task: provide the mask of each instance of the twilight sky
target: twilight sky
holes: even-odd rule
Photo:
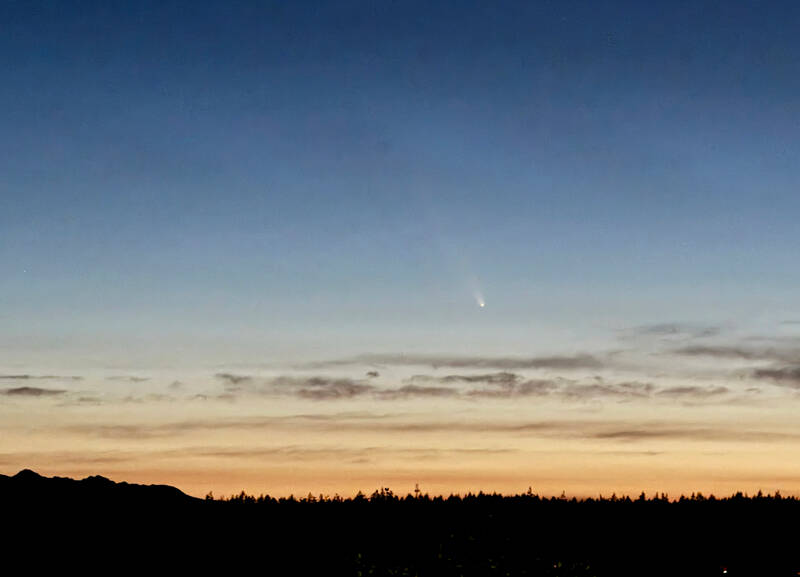
[[[0,473],[30,467],[47,474],[105,474],[120,480],[173,483],[190,492],[351,493],[386,485],[403,494],[416,483],[433,492],[536,489],[545,493],[766,490],[800,494],[800,301],[800,227],[800,5],[794,2],[332,2],[216,3],[190,2],[4,2],[0,11]]]

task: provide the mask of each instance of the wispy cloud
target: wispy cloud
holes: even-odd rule
[[[145,382],[150,380],[150,377],[131,376],[123,375],[113,376],[106,377],[106,380],[111,381],[121,381],[135,383]]]
[[[757,379],[764,379],[769,380],[781,385],[788,386],[796,388],[800,388],[800,365],[785,366],[772,368],[760,368],[752,371],[752,376]]]
[[[656,388],[653,384],[649,383],[632,382],[614,383],[597,382],[588,384],[578,384],[570,383],[560,391],[565,398],[583,400],[603,398],[626,399],[624,400],[648,398]]]
[[[128,403],[138,403],[161,402],[171,402],[177,399],[173,396],[161,393],[149,393],[145,395],[139,396],[130,395],[123,398],[121,402]]]
[[[131,424],[109,423],[74,424],[59,428],[63,432],[88,435],[105,438],[116,438],[125,439],[170,437],[196,432],[206,432],[226,430],[267,430],[271,428],[289,427],[295,429],[299,425],[307,427],[339,428],[364,421],[377,422],[394,417],[396,415],[383,413],[355,412],[350,412],[315,414],[302,414],[279,416],[195,419],[155,424]]]
[[[642,325],[624,330],[623,332],[626,337],[646,337],[681,338],[702,338],[716,336],[721,333],[721,327],[714,325],[707,325],[691,323],[683,323],[672,322],[668,323],[659,323]]]
[[[293,393],[302,398],[318,400],[348,399],[362,395],[374,390],[374,386],[349,378],[333,378],[316,376],[312,377],[301,377],[281,376],[266,381],[258,391],[268,393],[287,391]]]
[[[646,440],[680,440],[699,441],[754,442],[792,440],[800,437],[796,434],[777,431],[754,430],[704,427],[687,425],[688,426],[634,427],[599,431],[589,434],[591,438],[597,439],[627,441],[631,442]]]
[[[539,379],[541,380],[531,380],[523,382],[506,381],[487,383],[494,386],[490,386],[468,390],[465,394],[469,397],[474,398],[492,398],[497,399],[517,397],[545,396],[550,394],[561,387],[561,383],[555,380]]]
[[[443,448],[429,446],[415,447],[375,446],[355,447],[308,445],[257,446],[188,446],[175,449],[125,451],[49,451],[33,452],[25,451],[0,453],[0,466],[16,466],[22,463],[46,462],[50,464],[88,466],[139,462],[145,460],[181,457],[204,458],[218,460],[265,459],[294,462],[333,461],[361,462],[366,463],[381,459],[402,460],[442,460],[518,453],[520,449],[504,447],[485,447]]]
[[[657,394],[664,397],[701,398],[705,398],[724,395],[730,392],[728,388],[724,386],[709,387],[691,386],[676,386],[659,390]]]
[[[61,395],[67,391],[60,389],[51,389],[36,387],[24,386],[22,387],[8,388],[2,390],[2,394],[9,396],[31,397],[54,396]]]
[[[782,358],[789,353],[786,351],[781,351],[774,349],[765,349],[751,348],[739,346],[727,346],[723,345],[713,346],[688,346],[675,349],[670,352],[674,354],[695,357],[706,357],[726,359],[757,360],[772,360]]]
[[[455,448],[415,447],[411,448],[379,446],[346,448],[338,446],[328,447],[320,447],[296,445],[272,447],[199,447],[182,449],[175,454],[217,458],[233,458],[258,459],[266,457],[294,460],[316,460],[370,458],[390,457],[394,459],[444,459],[450,457],[493,455],[515,453],[519,449],[507,448]]]
[[[346,381],[328,383],[323,386],[304,388],[298,390],[297,395],[304,398],[319,400],[344,399],[351,398],[361,395],[373,390],[372,386]]]
[[[238,385],[252,381],[253,377],[248,375],[240,375],[228,373],[217,373],[215,377],[231,385]]]
[[[261,395],[273,395],[290,394],[309,399],[320,400],[347,399],[362,395],[374,390],[374,386],[356,379],[319,376],[281,376],[269,378],[259,378],[249,375],[219,373],[215,376],[225,382],[227,392]]]
[[[368,397],[384,401],[420,398],[436,398],[457,400],[502,399],[533,397],[545,397],[567,401],[607,401],[619,402],[642,401],[654,398],[699,401],[712,398],[719,399],[730,391],[725,387],[704,387],[690,386],[662,388],[650,382],[631,381],[609,382],[596,375],[589,383],[563,377],[549,378],[525,378],[520,374],[507,371],[489,373],[432,375],[419,374],[409,377],[401,387],[379,387],[368,377],[363,379],[323,376],[283,376],[260,378],[248,375],[235,375],[233,381],[227,373],[222,379],[226,382],[225,394],[227,401],[243,395],[276,396],[290,396],[319,401],[332,401]],[[219,396],[209,395],[203,399],[213,399]],[[232,382],[247,384],[233,386]]]
[[[493,385],[499,385],[512,384],[519,381],[523,378],[516,373],[506,372],[498,372],[494,373],[469,375],[447,375],[439,378],[440,382],[445,383],[483,383]]]
[[[509,422],[505,420],[437,421],[409,421],[375,415],[361,419],[337,415],[328,415],[321,419],[308,416],[206,420],[200,420],[154,425],[128,425],[110,424],[76,425],[61,428],[68,433],[119,439],[134,439],[178,436],[183,434],[224,430],[269,430],[301,427],[322,432],[358,431],[377,435],[398,433],[422,435],[444,433],[448,434],[514,436],[628,442],[660,440],[676,440],[700,442],[756,442],[798,440],[800,435],[795,432],[742,426],[722,425],[716,427],[698,423],[638,422],[583,420],[547,420],[520,422]]]
[[[6,467],[41,462],[50,465],[57,464],[70,466],[83,465],[94,466],[130,462],[134,457],[129,454],[123,454],[118,451],[108,452],[78,451],[47,451],[45,452],[8,452],[0,453],[0,465]]]
[[[318,368],[329,366],[361,364],[370,364],[404,366],[428,366],[432,367],[515,370],[530,369],[559,369],[563,370],[578,369],[595,369],[604,367],[604,362],[595,356],[588,354],[557,356],[511,357],[465,356],[450,355],[395,354],[368,354],[346,359],[318,362],[307,365]]]
[[[83,395],[76,398],[71,398],[67,397],[64,401],[60,402],[58,406],[64,407],[79,406],[100,406],[106,404],[102,398],[97,396]]]
[[[557,379],[535,379],[518,382],[510,382],[500,383],[493,387],[478,388],[467,391],[466,395],[473,398],[549,397],[569,401],[583,401],[609,399],[616,401],[623,401],[650,398],[657,387],[651,383],[633,382],[608,383],[599,378],[590,383],[582,383],[572,380],[559,378]]]
[[[75,376],[71,375],[67,376],[55,375],[45,375],[23,374],[0,374],[0,380],[65,380],[78,381],[83,380],[83,376]]]
[[[460,395],[459,391],[450,387],[431,386],[406,385],[398,388],[380,391],[375,394],[379,398],[388,400],[399,399],[405,399],[415,397],[452,398]]]

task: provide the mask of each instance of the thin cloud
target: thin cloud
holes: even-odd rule
[[[104,400],[102,398],[95,396],[90,396],[86,395],[88,396],[83,396],[63,402],[58,406],[71,406],[90,405],[99,406],[105,404]]]
[[[379,432],[425,433],[434,432],[458,432],[463,433],[532,435],[547,438],[602,440],[617,440],[627,442],[654,440],[671,440],[737,442],[756,442],[786,440],[795,440],[800,438],[800,434],[787,432],[754,429],[730,428],[722,427],[716,428],[700,424],[676,424],[661,422],[629,423],[610,421],[537,421],[517,423],[495,422],[434,422],[412,423],[381,422],[369,423],[350,423],[346,426]]]
[[[729,390],[726,386],[709,387],[689,386],[677,386],[660,390],[657,394],[660,396],[673,397],[684,397],[704,398],[728,394]]]
[[[729,391],[724,387],[699,387],[693,386],[660,388],[652,383],[635,381],[606,382],[598,376],[589,384],[566,378],[524,379],[520,374],[507,371],[489,373],[434,375],[417,374],[407,379],[405,385],[394,388],[382,388],[369,383],[369,377],[362,379],[321,376],[281,376],[264,379],[235,375],[235,382],[226,374],[224,380],[228,383],[225,400],[232,400],[240,395],[291,396],[318,401],[332,401],[368,397],[385,401],[419,398],[434,398],[460,400],[527,398],[545,397],[567,401],[595,401],[606,400],[618,402],[644,401],[652,398],[695,400],[719,398]],[[246,389],[230,386],[231,382],[252,383]],[[218,395],[207,399],[220,399]]]
[[[390,414],[380,413],[345,412],[329,414],[307,414],[267,417],[204,419],[198,419],[149,425],[141,424],[85,424],[71,425],[60,428],[63,432],[107,438],[135,439],[140,438],[157,438],[183,435],[187,433],[226,430],[264,430],[272,428],[288,427],[295,428],[299,424],[311,427],[321,427],[338,429],[346,425],[363,421],[377,422],[395,416]]]
[[[607,399],[622,402],[651,399],[655,396],[676,399],[691,399],[698,400],[722,396],[730,392],[727,387],[704,387],[694,386],[672,387],[660,389],[652,383],[635,381],[616,383],[597,382],[585,384],[563,379],[554,380],[531,380],[516,384],[507,384],[492,388],[473,389],[464,393],[471,398],[510,398],[535,396],[557,398],[567,401],[587,401]]]
[[[385,400],[404,399],[415,397],[442,398],[450,398],[459,396],[459,391],[455,389],[446,387],[434,386],[405,385],[399,388],[380,391],[376,393],[377,397]]]
[[[639,399],[649,397],[655,388],[651,383],[628,382],[616,384],[600,383],[582,384],[570,384],[560,391],[561,395],[566,399],[579,400],[585,400],[601,398],[632,399]]]
[[[440,378],[440,382],[445,383],[481,383],[502,385],[515,383],[521,380],[521,376],[517,374],[509,372],[498,372],[496,373],[469,375],[447,375]]]
[[[83,380],[83,376],[71,376],[49,375],[18,374],[17,374],[0,374],[0,380],[67,380],[78,381]]]
[[[519,449],[503,448],[464,448],[442,449],[431,447],[402,448],[379,446],[358,448],[324,447],[289,445],[290,446],[242,448],[238,447],[196,447],[158,453],[165,456],[180,455],[188,455],[213,458],[258,459],[266,457],[293,460],[323,460],[349,458],[373,459],[377,457],[386,457],[410,459],[443,459],[454,456],[476,455],[491,455],[516,453]]]
[[[505,370],[540,369],[559,369],[563,370],[580,369],[595,369],[602,368],[605,363],[593,355],[585,354],[562,356],[516,357],[453,356],[441,355],[368,354],[346,359],[329,361],[309,364],[313,367],[317,367],[358,364],[371,364],[405,366],[424,366],[452,368],[498,369]]]
[[[773,381],[781,385],[788,386],[796,388],[800,388],[800,365],[792,365],[775,368],[770,368],[756,369],[752,371],[752,376],[757,379],[764,379]]]
[[[560,383],[553,380],[530,380],[522,383],[508,382],[491,383],[498,386],[489,388],[473,389],[466,392],[466,395],[472,398],[490,398],[499,399],[517,397],[522,397],[545,396],[549,395],[560,387]]]
[[[707,325],[688,323],[676,323],[659,323],[643,325],[631,328],[625,331],[629,336],[694,338],[702,338],[716,336],[721,332],[721,327],[713,325]]]
[[[214,395],[210,395],[199,393],[186,397],[190,400],[205,401],[211,400],[224,401],[231,402],[237,399],[236,395],[229,393],[222,393]]]
[[[374,390],[375,387],[353,379],[345,378],[311,377],[293,377],[283,376],[268,380],[266,388],[262,392],[270,393],[288,389],[301,398],[317,400],[325,400],[348,399],[363,395]]]
[[[151,379],[149,377],[129,376],[121,375],[119,376],[111,376],[106,378],[106,380],[111,381],[120,381],[136,383],[145,382]]]
[[[415,394],[422,396],[433,396],[476,399],[502,399],[532,397],[552,397],[567,400],[583,400],[607,398],[622,399],[641,399],[650,397],[656,389],[654,384],[635,382],[581,384],[575,381],[561,378],[555,379],[533,379],[521,381],[519,376],[511,373],[499,373],[492,375],[477,375],[475,379],[469,378],[431,377],[437,381],[452,382],[481,383],[486,386],[468,389],[462,392],[456,389],[441,387],[423,387],[411,385],[394,391],[406,391],[408,396]],[[400,396],[393,391],[382,394],[382,398],[396,398]]]
[[[745,361],[785,363],[789,365],[795,365],[800,357],[800,350],[797,339],[769,338],[768,340],[780,344],[776,346],[767,347],[733,346],[722,345],[714,346],[688,346],[669,351],[674,354],[692,357],[706,357],[712,359],[741,360]]]
[[[697,357],[707,357],[729,359],[754,360],[769,360],[777,357],[781,357],[783,354],[772,349],[753,349],[741,347],[729,346],[687,346],[672,350],[673,354]]]
[[[170,451],[164,456],[181,455],[188,455],[200,457],[231,459],[246,459],[281,458],[293,461],[318,460],[338,460],[344,458],[353,458],[365,455],[369,451],[364,449],[349,449],[338,447],[321,447],[317,448],[297,446],[284,446],[282,447],[256,447],[250,448],[230,447],[210,448],[204,447],[180,449],[176,451]]]
[[[375,434],[418,434],[453,433],[506,436],[531,436],[549,439],[580,439],[629,443],[662,440],[674,440],[704,442],[762,442],[800,439],[799,433],[737,427],[713,427],[701,423],[638,422],[583,420],[550,420],[519,422],[508,422],[504,420],[484,421],[403,421],[394,416],[367,414],[362,418],[339,415],[296,415],[289,417],[267,417],[240,419],[197,420],[156,425],[131,424],[125,425],[113,424],[74,425],[58,429],[69,433],[116,439],[131,439],[175,437],[191,432],[229,430],[252,430],[267,431],[277,429],[297,430],[298,426],[323,432],[358,431]]]
[[[335,378],[322,376],[304,377],[299,377],[281,376],[267,381],[269,385],[279,388],[284,387],[300,387],[321,388],[332,387],[350,384],[356,384],[360,382],[349,378]]]
[[[604,398],[626,399],[643,398],[649,397],[656,388],[652,383],[626,382],[610,384],[601,381],[587,384],[582,384],[573,380],[563,379],[534,379],[518,383],[501,383],[498,387],[490,388],[474,389],[467,392],[467,396],[490,398],[537,397],[549,396],[569,400],[586,400]]]
[[[646,440],[673,440],[708,441],[734,441],[757,442],[797,439],[799,435],[772,431],[752,430],[733,430],[722,428],[698,427],[686,426],[682,427],[646,428],[629,428],[601,431],[590,434],[590,438],[602,440],[615,440],[632,442]]]
[[[350,399],[368,394],[378,389],[363,380],[348,378],[320,376],[280,376],[269,378],[257,378],[252,376],[227,373],[217,373],[216,377],[225,383],[225,395],[203,396],[202,400],[213,399],[232,400],[241,395],[260,396],[284,396],[289,395],[312,400],[327,400]]]
[[[176,398],[170,395],[157,393],[152,393],[142,396],[134,396],[130,395],[123,398],[122,403],[141,403],[164,402],[171,402],[176,400]]]
[[[183,431],[180,424],[166,425],[146,425],[94,424],[92,425],[72,425],[61,428],[63,431],[68,433],[85,435],[102,438],[121,439],[140,439],[175,436],[181,434]]]
[[[296,392],[299,397],[310,399],[319,400],[348,399],[359,396],[371,391],[374,387],[368,385],[342,380],[342,381],[327,384],[323,386],[319,386],[308,388],[302,388]]]
[[[50,451],[46,452],[22,452],[18,453],[10,452],[0,453],[0,465],[7,466],[17,466],[21,463],[32,463],[39,462],[71,466],[80,465],[102,465],[129,462],[135,458],[129,454],[122,454],[118,451],[110,452],[89,452],[67,451]]]
[[[9,396],[32,397],[55,396],[63,394],[67,391],[60,389],[51,389],[36,387],[23,386],[23,387],[8,388],[3,390],[2,394]]]
[[[240,375],[228,373],[217,373],[215,377],[228,383],[231,385],[238,385],[252,381],[254,379],[248,375]]]

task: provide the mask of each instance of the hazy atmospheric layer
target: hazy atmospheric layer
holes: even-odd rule
[[[543,493],[606,493],[758,490],[800,494],[800,435],[795,416],[800,404],[800,338],[784,325],[781,337],[744,337],[721,327],[662,324],[619,330],[615,349],[555,355],[479,356],[436,354],[367,354],[296,364],[226,365],[191,371],[163,366],[155,369],[30,372],[10,366],[0,376],[1,467],[8,472],[26,465],[48,474],[75,475],[101,474],[132,481],[173,483],[192,493],[248,491],[276,494],[337,493],[346,495],[383,486],[409,492],[417,482],[428,492],[523,491],[530,486]]]

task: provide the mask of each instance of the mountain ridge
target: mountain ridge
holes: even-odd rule
[[[200,502],[202,500],[188,495],[174,486],[162,484],[140,484],[114,481],[101,475],[93,475],[80,479],[59,476],[47,477],[25,467],[14,475],[0,475],[0,495],[12,495],[15,501],[22,497],[35,497],[37,501],[59,499],[79,500],[83,502],[94,500],[115,500],[137,504],[148,502],[163,504],[167,502],[182,503]]]

